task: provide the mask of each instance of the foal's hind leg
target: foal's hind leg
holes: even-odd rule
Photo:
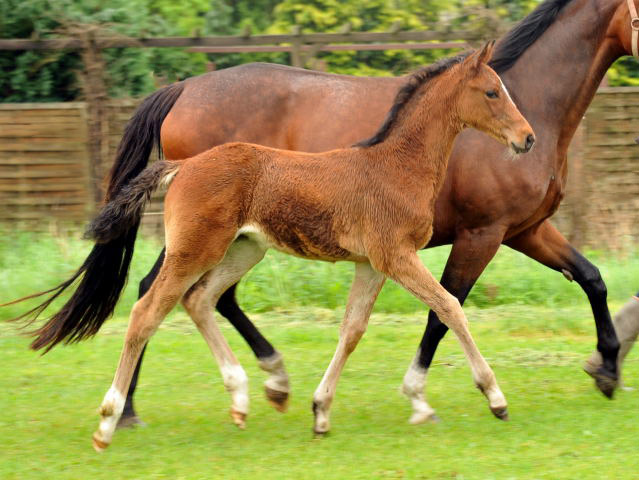
[[[204,275],[183,297],[182,303],[205,339],[218,363],[226,389],[230,392],[232,400],[230,412],[235,424],[241,428],[245,428],[245,419],[248,413],[249,400],[248,393],[248,379],[245,372],[219,329],[214,317],[213,308],[222,294],[232,285],[238,282],[245,273],[263,258],[265,250],[256,243],[247,239],[239,239],[234,242],[228,250],[223,260],[211,270]]]
[[[477,386],[487,398],[492,412],[500,419],[507,419],[507,406],[506,401],[496,381],[494,373],[479,351],[468,329],[468,322],[458,300],[444,289],[424,266],[415,252],[407,251],[401,255],[397,255],[375,263],[386,274],[432,308],[444,324],[455,332],[469,361],[474,381]]]
[[[281,412],[287,411],[290,390],[288,373],[285,368],[282,356],[259,331],[238,305],[235,296],[236,285],[233,285],[223,293],[218,302],[216,308],[221,315],[228,319],[248,344],[257,358],[259,367],[270,375],[264,383],[264,387],[267,399],[272,406]]]
[[[330,428],[330,409],[339,377],[348,357],[354,350],[366,329],[369,317],[378,294],[382,287],[385,280],[384,275],[373,270],[369,263],[357,263],[354,281],[350,292],[343,322],[341,328],[338,346],[331,362],[314,394],[313,403],[313,410],[315,417],[314,432],[321,434],[328,432]]]
[[[98,451],[105,449],[111,442],[112,436],[124,408],[125,400],[124,393],[128,389],[136,363],[145,344],[164,318],[177,303],[184,293],[196,280],[198,276],[176,275],[173,267],[175,263],[168,258],[161,270],[160,274],[147,294],[135,304],[132,310],[123,348],[118,367],[111,387],[105,396],[100,408],[101,421],[98,429],[93,435],[93,447]],[[182,267],[181,272],[185,271]]]

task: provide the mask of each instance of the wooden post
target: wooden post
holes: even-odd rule
[[[90,159],[90,171],[93,196],[96,206],[100,204],[104,197],[103,181],[105,174],[105,166],[108,161],[108,123],[106,105],[108,95],[105,83],[106,68],[100,49],[96,41],[96,28],[89,26],[76,29],[76,34],[83,40],[84,48],[80,51],[84,67],[82,74],[82,86],[87,106],[88,132],[88,148]]]
[[[294,25],[292,28],[292,33],[294,37],[292,41],[291,63],[293,67],[304,68],[304,61],[302,55],[302,43],[300,38],[301,36],[301,27],[298,25]]]

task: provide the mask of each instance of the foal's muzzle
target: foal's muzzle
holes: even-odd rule
[[[532,148],[535,142],[535,136],[532,134],[528,134],[522,146],[514,142],[511,142],[511,145],[514,151],[518,154],[525,153],[529,152]]]

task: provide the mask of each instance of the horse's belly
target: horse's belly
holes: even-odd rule
[[[259,244],[265,249],[272,248],[287,254],[309,259],[328,261],[352,260],[359,261],[360,257],[343,248],[334,240],[326,235],[319,229],[309,231],[304,228],[286,225],[275,227],[271,225],[265,225],[247,224],[239,229],[237,236],[247,236]]]

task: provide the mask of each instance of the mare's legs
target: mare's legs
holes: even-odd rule
[[[521,252],[554,270],[560,271],[570,280],[574,279],[581,287],[589,299],[594,316],[598,339],[597,348],[602,357],[602,365],[594,372],[590,373],[595,380],[597,386],[607,397],[611,398],[618,383],[617,358],[620,346],[611,319],[607,304],[607,289],[598,269],[569,244],[565,238],[546,220],[537,227],[523,232],[516,237],[504,242],[510,247]]]
[[[620,343],[620,348],[617,360],[617,365],[619,377],[619,384],[623,386],[622,377],[622,367],[626,356],[631,349],[639,334],[639,292],[637,295],[631,298],[617,313],[613,319],[613,324]],[[596,350],[587,361],[584,366],[584,370],[593,377],[602,364],[602,355]]]
[[[464,301],[478,278],[494,256],[500,245],[503,237],[503,231],[481,231],[475,232],[463,231],[458,233],[454,243],[441,279],[441,285],[463,305]],[[448,330],[447,326],[439,320],[437,314],[434,310],[430,310],[426,329],[416,355],[404,376],[402,391],[411,401],[413,409],[413,413],[409,421],[412,424],[419,424],[431,420],[438,420],[434,410],[429,406],[424,397],[424,390],[425,380],[436,350],[440,342]]]
[[[433,309],[444,324],[453,330],[460,342],[470,365],[474,381],[477,386],[488,399],[490,408],[494,415],[501,419],[507,419],[507,406],[506,401],[496,381],[494,373],[479,351],[468,329],[468,322],[458,300],[443,288],[424,266],[415,252],[406,250],[400,255],[385,258],[385,261],[373,263],[387,275]]]
[[[261,368],[270,374],[265,383],[265,389],[268,400],[278,411],[285,411],[288,405],[289,387],[288,375],[285,369],[281,355],[273,347],[261,334],[252,322],[246,316],[239,307],[235,298],[235,284],[220,296],[216,307],[221,315],[228,319],[250,346],[257,358]],[[117,427],[121,428],[143,423],[137,415],[134,408],[133,399],[144,354],[146,350],[146,344],[137,363],[132,380],[127,393],[124,411]],[[139,284],[139,299],[148,291],[157,275],[164,260],[165,249],[163,249],[151,270]]]
[[[384,275],[373,270],[369,263],[356,263],[355,268],[355,277],[351,288],[345,313],[340,332],[340,338],[333,358],[314,394],[313,401],[313,410],[315,418],[314,429],[316,433],[326,433],[330,428],[330,409],[339,377],[348,357],[354,350],[366,329],[369,317],[375,301],[385,279]]]
[[[248,379],[245,372],[219,329],[214,317],[213,308],[222,294],[231,286],[238,282],[245,273],[263,258],[265,251],[252,241],[245,238],[234,242],[228,250],[223,260],[205,275],[183,296],[182,303],[206,341],[219,366],[223,379],[224,385],[231,395],[232,401],[230,412],[235,424],[244,429],[249,404],[248,389]]]

